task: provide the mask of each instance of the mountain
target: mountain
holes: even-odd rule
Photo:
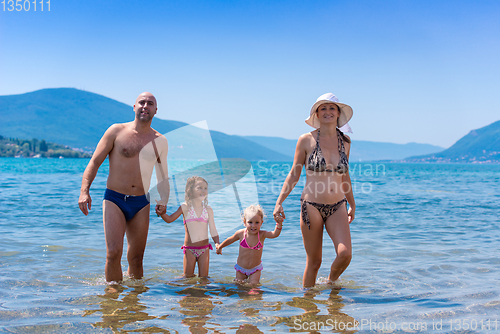
[[[89,151],[93,151],[104,132],[111,124],[131,121],[134,116],[132,107],[104,96],[71,88],[60,88],[56,89],[44,89],[24,94],[0,96],[0,135],[7,138],[19,138],[29,140],[34,138]],[[221,132],[202,129],[177,121],[165,120],[154,117],[152,127],[166,135],[170,142],[170,157],[182,159],[213,159],[216,153],[216,158],[241,158],[249,160],[288,161],[292,160],[297,140],[276,137],[227,135]],[[408,162],[500,162],[500,121],[472,131],[448,149],[426,144],[415,143],[401,144],[361,141],[354,140],[350,154],[351,162],[386,160],[396,160]]]
[[[55,89],[44,89],[24,94],[0,96],[0,136],[29,139],[36,138],[89,151],[93,151],[107,128],[114,123],[121,123],[131,121],[134,116],[132,107],[125,104],[98,94],[71,88],[59,88]],[[211,139],[218,158],[241,158],[249,160],[290,160],[289,156],[278,153],[239,136],[232,136],[216,131],[210,131]],[[189,124],[181,122],[161,119],[155,117],[151,126],[161,133],[165,134]],[[185,153],[177,155],[185,158],[197,158]],[[194,142],[188,147],[201,147]],[[204,136],[205,141],[211,141]]]
[[[488,163],[500,163],[500,120],[479,129],[473,130],[459,140],[449,148],[439,153],[417,156],[410,157],[403,160],[406,162],[433,162]]]
[[[405,144],[399,144],[378,142],[362,141],[357,141],[353,140],[350,153],[350,162],[386,160],[399,160],[410,156],[417,155],[428,154],[443,151],[444,148],[437,146],[426,144],[411,143]],[[263,146],[286,155],[293,157],[295,150],[297,140],[286,139],[278,137],[252,136],[245,136],[244,138],[251,140]]]
[[[289,157],[288,161],[289,160],[293,160],[297,140],[285,139],[280,137],[258,136],[243,136],[241,137],[252,141],[262,146],[285,155]]]
[[[126,105],[103,96],[75,89],[59,88],[61,89],[45,89],[18,95],[0,96],[0,115],[2,119],[0,126],[0,134],[6,137],[16,137],[29,139],[34,138],[40,138],[45,140],[83,149],[93,150],[97,144],[98,140],[109,126],[114,123],[130,121],[132,115],[132,109]]]

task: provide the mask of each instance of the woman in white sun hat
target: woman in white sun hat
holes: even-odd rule
[[[282,204],[299,180],[303,166],[306,167],[306,182],[301,198],[301,208],[300,225],[307,257],[306,266],[303,278],[303,287],[313,287],[322,261],[322,252],[323,230],[324,226],[333,242],[337,256],[332,264],[328,279],[332,282],[336,280],[349,265],[352,254],[351,238],[349,225],[355,217],[355,203],[349,173],[348,160],[351,140],[338,128],[345,127],[350,129],[347,123],[353,115],[352,107],[342,103],[330,92],[319,97],[312,107],[306,123],[317,129],[302,135],[298,140],[295,153],[293,166],[286,179],[276,203],[273,215],[277,222],[282,222],[285,218]],[[349,212],[345,203],[349,202]]]

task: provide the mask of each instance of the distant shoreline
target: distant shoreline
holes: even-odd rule
[[[465,162],[448,162],[434,161],[430,162],[418,161],[405,161],[397,160],[399,161],[389,160],[371,160],[369,161],[351,161],[350,164],[405,164],[438,165],[500,165],[500,161],[487,161]],[[57,157],[53,156],[49,157],[40,157],[32,156],[28,157],[20,156],[15,157],[13,156],[0,156],[0,158],[21,159],[48,159],[52,160],[63,159],[90,159],[91,155],[87,156],[73,157],[67,157],[61,156]],[[294,160],[281,160],[277,161],[263,160],[248,160],[252,163],[257,163],[262,161],[276,163],[288,164],[292,164]],[[178,161],[192,161],[187,159],[169,159],[173,162]]]

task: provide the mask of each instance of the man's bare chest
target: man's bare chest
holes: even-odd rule
[[[119,136],[115,139],[114,147],[115,153],[127,158],[131,158],[138,157],[140,153],[144,148],[154,137],[142,135],[142,136],[136,134],[126,133],[128,134],[123,134]]]

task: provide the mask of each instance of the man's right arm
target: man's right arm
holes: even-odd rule
[[[78,203],[80,209],[84,215],[88,215],[88,212],[91,208],[91,198],[89,192],[91,184],[95,178],[99,167],[101,165],[113,148],[115,139],[118,133],[121,128],[121,124],[114,124],[107,130],[99,142],[94,152],[90,161],[85,170],[83,175],[80,195]]]

